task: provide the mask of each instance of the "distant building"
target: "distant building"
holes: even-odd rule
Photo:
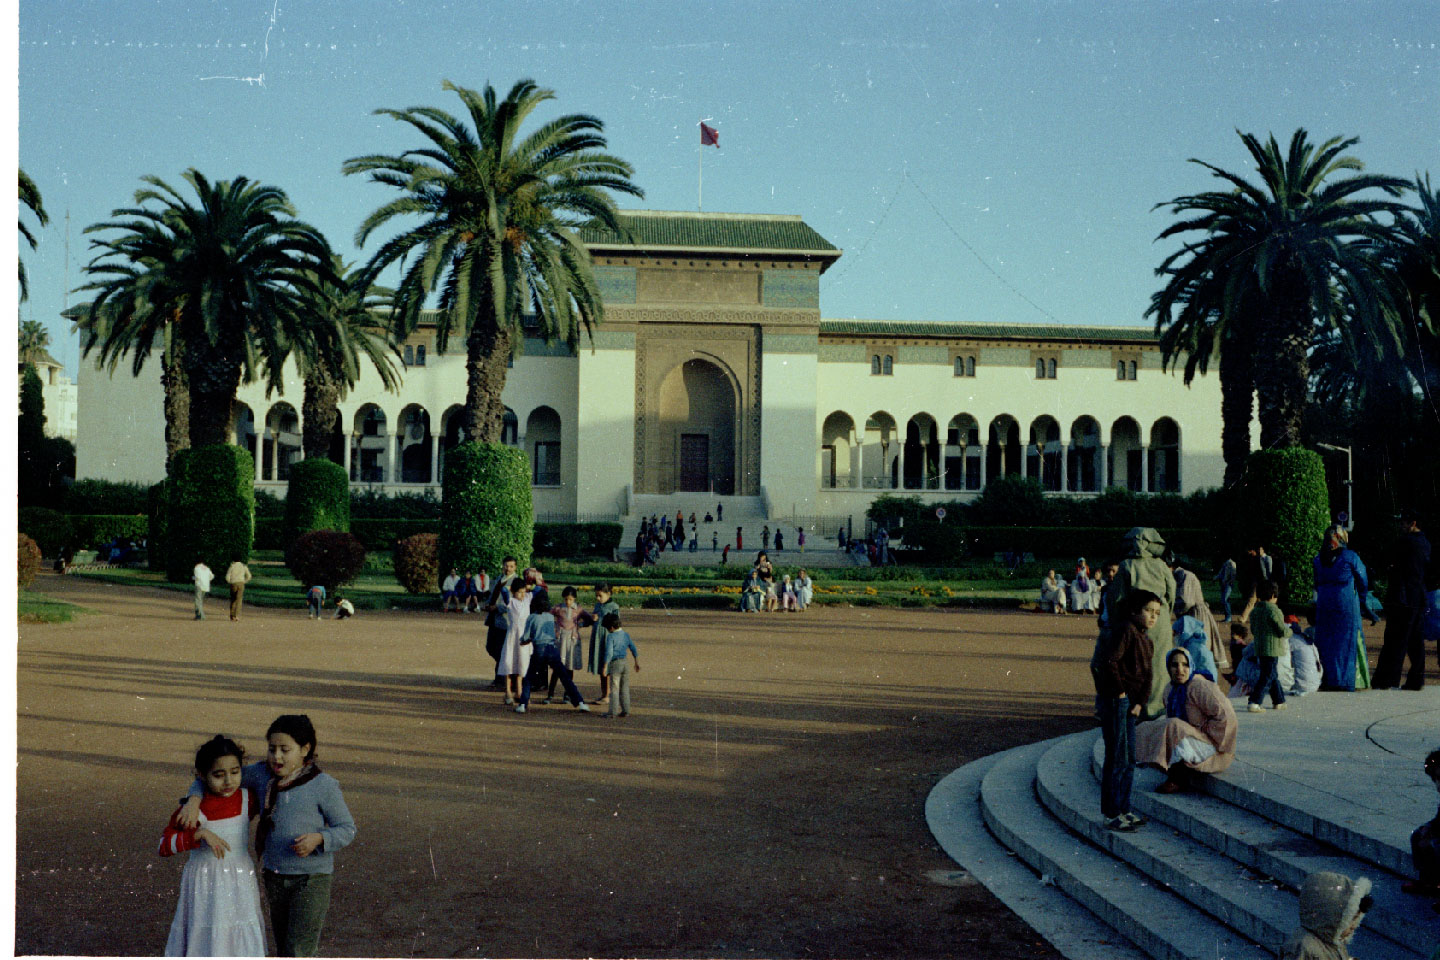
[[[42,384],[42,394],[44,402],[45,423],[44,434],[49,437],[61,437],[74,443],[77,439],[78,429],[78,385],[64,374],[62,365],[47,353],[40,359],[33,362]],[[20,364],[19,370],[23,374],[24,364]]]
[[[549,518],[629,515],[635,496],[701,493],[751,498],[770,517],[860,518],[881,491],[906,492],[937,500],[974,497],[994,476],[1033,475],[1055,495],[1087,496],[1113,485],[1140,491],[1189,492],[1221,483],[1220,394],[1214,375],[1185,386],[1179,376],[1163,372],[1156,336],[1145,328],[821,319],[819,278],[842,253],[796,216],[630,211],[623,215],[629,241],[597,233],[586,235],[606,304],[607,320],[577,352],[528,338],[505,386],[505,442],[523,448],[530,461],[536,514]],[[458,443],[465,384],[463,335],[440,354],[429,318],[403,345],[405,383],[398,394],[385,394],[370,371],[344,401],[331,455],[357,483],[395,491],[438,490],[445,450]],[[163,477],[164,454],[158,362],[150,361],[139,379],[122,368],[114,377],[83,363],[78,476],[154,482]],[[291,372],[281,394],[266,400],[261,384],[240,389],[233,440],[256,454],[257,487],[283,493],[290,466],[301,457],[301,381]]]

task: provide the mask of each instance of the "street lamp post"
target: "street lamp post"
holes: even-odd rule
[[[1350,446],[1340,446],[1324,443],[1316,443],[1317,447],[1346,455],[1347,473],[1345,483],[1347,495],[1347,504],[1346,519],[1344,525],[1347,531],[1353,530],[1353,452]]]

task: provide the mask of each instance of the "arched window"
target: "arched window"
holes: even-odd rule
[[[1129,379],[1133,381],[1137,379],[1138,365],[1137,361],[1129,361]]]
[[[1127,366],[1126,361],[1122,360],[1117,361],[1117,380],[1127,380]]]
[[[975,356],[967,356],[966,361],[966,376],[975,377],[976,360]]]
[[[1057,379],[1057,360],[1053,358],[1048,360],[1048,379]]]
[[[1041,358],[1036,360],[1036,379],[1044,379],[1046,375],[1045,359]]]
[[[893,356],[888,354],[883,356],[882,365],[882,374],[888,376],[893,374]]]
[[[507,407],[504,412],[502,424],[502,432],[501,443],[510,446],[518,446],[518,419],[513,411]]]
[[[881,356],[877,354],[872,356],[871,361],[871,375],[881,375]]]
[[[418,366],[424,366],[426,363],[426,346],[422,344],[415,347],[415,364]]]
[[[961,356],[956,356],[954,359],[954,376],[959,377],[965,376],[965,358]]]
[[[413,347],[407,343],[403,348],[403,363],[407,366],[414,364],[414,356]]]

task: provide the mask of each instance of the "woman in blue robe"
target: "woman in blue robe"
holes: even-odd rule
[[[1354,692],[1356,686],[1357,646],[1360,642],[1362,598],[1368,590],[1368,576],[1365,566],[1357,554],[1348,548],[1348,535],[1345,529],[1337,525],[1326,530],[1322,549],[1313,562],[1316,587],[1316,606],[1314,627],[1315,643],[1323,669],[1321,690]]]

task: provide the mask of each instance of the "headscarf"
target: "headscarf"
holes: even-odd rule
[[[1319,558],[1322,564],[1326,566],[1332,566],[1339,554],[1348,548],[1348,533],[1345,528],[1339,525],[1334,525],[1326,530]]]
[[[1185,719],[1185,712],[1188,683],[1196,676],[1189,652],[1184,647],[1176,647],[1167,654],[1166,661],[1167,672],[1172,662],[1177,656],[1184,656],[1191,669],[1191,673],[1185,684],[1176,684],[1172,679],[1165,700],[1166,717]]]

